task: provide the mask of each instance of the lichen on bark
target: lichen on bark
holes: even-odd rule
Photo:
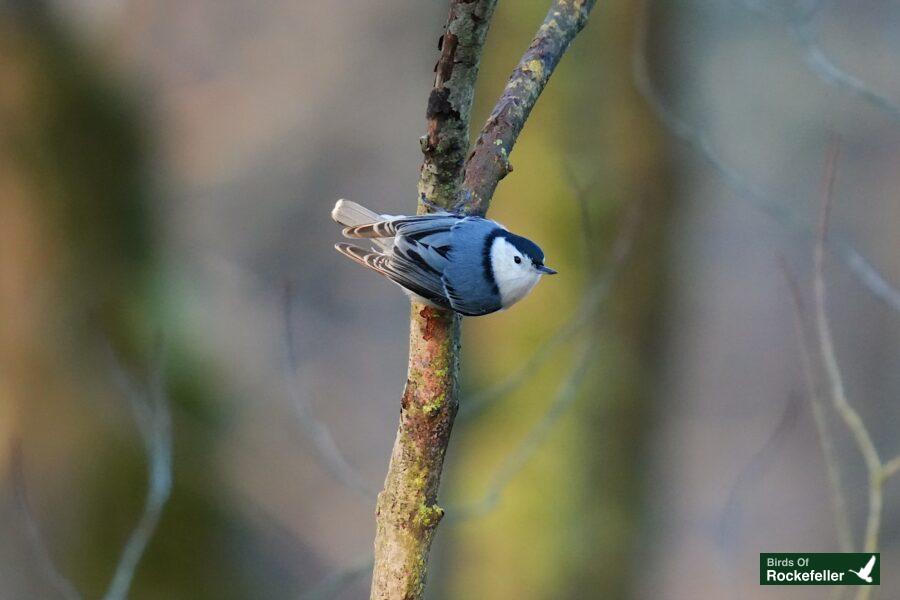
[[[406,385],[401,401],[400,422],[383,491],[379,494],[376,513],[377,527],[372,597],[381,599],[420,598],[424,587],[428,554],[435,529],[444,513],[436,501],[444,457],[457,408],[457,383],[460,318],[453,313],[413,303],[410,336],[410,361]]]

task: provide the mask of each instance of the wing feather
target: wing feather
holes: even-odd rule
[[[355,245],[340,243],[334,246],[340,252],[352,260],[378,273],[404,288],[440,306],[449,307],[449,303],[446,297],[440,275],[430,271],[415,260],[405,258],[397,254],[388,255],[375,251],[368,251]]]
[[[416,239],[436,233],[447,232],[464,217],[448,213],[437,213],[428,215],[393,217],[370,223],[346,227],[343,231],[344,236],[350,238],[374,238],[393,237],[397,235],[401,235],[412,239]]]
[[[495,311],[500,307],[495,293],[472,294],[468,284],[470,279],[483,277],[480,272],[476,275],[468,272],[473,269],[477,271],[482,268],[482,247],[481,236],[497,225],[478,217],[466,217],[449,213],[435,213],[427,215],[396,217],[385,217],[376,222],[354,225],[343,229],[344,236],[351,238],[383,240],[392,238],[392,248],[381,251],[375,248],[370,252],[349,244],[335,245],[339,251],[362,265],[374,270],[402,287],[437,305],[453,309],[463,315],[480,315]],[[473,253],[474,258],[453,268],[462,269],[467,275],[460,279],[459,273],[454,281],[462,287],[451,285],[446,270],[450,265],[450,254],[460,243]],[[454,238],[454,231],[465,224],[473,226],[471,240]]]

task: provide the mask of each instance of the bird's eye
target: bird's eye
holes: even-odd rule
[[[515,256],[514,258],[514,262],[517,264],[521,264],[522,260],[520,256]]]

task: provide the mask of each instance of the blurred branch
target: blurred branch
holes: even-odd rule
[[[293,332],[293,293],[291,283],[286,283],[283,296],[283,321],[286,379],[288,383],[288,393],[299,423],[312,442],[323,464],[336,480],[355,493],[370,501],[377,496],[377,491],[367,485],[357,470],[351,466],[339,449],[328,427],[317,419],[308,397],[301,389],[301,378],[298,371],[298,354]]]
[[[148,386],[142,397],[135,392],[138,388],[123,367],[117,361],[115,370],[118,379],[123,385],[122,390],[132,407],[134,416],[143,440],[148,462],[148,490],[143,511],[121,554],[113,576],[103,600],[125,600],[128,596],[137,567],[149,542],[153,537],[165,505],[170,495],[172,486],[172,445],[171,416],[163,373],[163,357],[161,349],[157,355]]]
[[[837,242],[841,257],[850,270],[856,277],[859,282],[877,298],[891,308],[900,312],[900,290],[892,286],[884,277],[865,257],[861,255],[850,245],[842,242]]]
[[[866,425],[847,397],[840,366],[836,354],[831,326],[827,311],[824,265],[837,162],[839,154],[839,142],[835,139],[830,146],[826,164],[818,230],[813,249],[813,272],[814,322],[818,342],[819,356],[833,407],[851,435],[864,460],[868,476],[868,511],[862,549],[866,553],[877,553],[883,506],[883,486],[886,480],[900,472],[900,456],[883,463]],[[788,283],[794,306],[796,330],[800,343],[804,374],[812,401],[814,414],[831,486],[839,539],[843,551],[853,547],[838,468],[824,414],[824,407],[819,404],[819,389],[814,375],[804,309],[799,288],[784,261],[782,265]],[[867,586],[858,589],[856,600],[867,600],[873,591]]]
[[[153,536],[172,487],[172,451],[171,418],[163,376],[162,353],[159,353],[147,388],[143,392],[110,349],[113,378],[128,401],[145,449],[148,463],[148,489],[143,510],[121,553],[103,600],[127,600],[137,567],[149,542]],[[15,445],[12,452],[14,485],[18,505],[25,521],[33,553],[53,586],[63,596],[70,599],[81,599],[80,595],[71,583],[56,568],[45,545],[27,501],[20,449]]]
[[[801,363],[807,394],[809,398],[820,447],[823,457],[830,489],[836,530],[839,546],[842,552],[853,552],[852,533],[848,515],[846,498],[844,493],[839,461],[836,455],[820,386],[816,377],[813,360],[811,335],[798,282],[791,272],[787,263],[782,257],[780,262],[788,287],[793,306],[795,334],[799,343]]]
[[[633,75],[636,87],[662,123],[672,134],[686,143],[718,173],[728,187],[752,206],[783,226],[808,238],[813,238],[812,227],[789,209],[785,201],[775,201],[761,188],[745,178],[741,172],[722,158],[706,132],[682,119],[665,101],[653,86],[646,57],[649,0],[645,0],[643,18],[639,19],[634,52]],[[864,288],[892,309],[900,313],[900,290],[888,283],[875,267],[849,243],[833,237],[826,245],[836,253]]]
[[[503,491],[543,443],[554,426],[572,405],[577,398],[577,393],[591,364],[597,345],[597,339],[592,337],[579,354],[567,376],[562,382],[548,408],[518,446],[504,461],[492,478],[482,498],[472,504],[454,511],[454,518],[460,520],[484,516],[498,505]]]
[[[458,206],[468,214],[485,214],[498,182],[513,170],[508,158],[526,121],[549,79],[570,44],[585,25],[596,0],[555,0],[530,45],[515,68],[502,94],[478,137],[466,162],[462,194]]]
[[[719,558],[726,570],[725,582],[733,587],[738,580],[736,573],[740,572],[735,567],[735,552],[739,530],[741,525],[742,501],[745,495],[755,483],[759,481],[775,461],[784,443],[796,426],[799,403],[794,395],[789,395],[777,424],[766,440],[740,471],[729,493],[728,498],[718,520],[718,542],[721,550]]]
[[[20,441],[16,438],[12,444],[10,456],[10,469],[13,491],[17,508],[25,528],[29,545],[34,562],[52,587],[59,595],[68,600],[81,600],[82,596],[75,587],[73,583],[62,574],[57,567],[46,544],[28,498],[27,488],[24,470],[24,462]]]
[[[510,171],[507,157],[541,91],[572,40],[583,27],[595,0],[554,0],[546,18],[506,86],[463,169],[459,158],[468,148],[468,130],[474,87],[483,46],[496,0],[451,0],[449,17],[441,41],[434,85],[427,104],[428,132],[422,142],[424,158],[419,184],[419,212],[426,212],[432,206],[453,207],[464,212],[484,214],[499,180]],[[460,317],[453,312],[435,309],[413,302],[411,309],[410,349],[407,382],[401,402],[400,422],[385,483],[377,503],[375,554],[371,599],[416,599],[423,597],[428,556],[435,529],[445,512],[436,502],[443,462],[457,409]]]
[[[763,14],[781,24],[786,28],[791,38],[802,52],[804,61],[809,69],[826,84],[842,89],[859,99],[886,113],[891,118],[900,121],[900,105],[879,93],[863,81],[837,65],[820,45],[815,25],[815,21],[827,3],[822,1],[816,1],[805,10],[799,12],[791,10],[788,6],[777,3],[772,7],[765,3],[745,1],[745,6],[752,11]]]
[[[520,364],[518,368],[500,381],[471,395],[461,409],[460,417],[471,418],[479,415],[490,405],[509,394],[535,374],[542,365],[554,355],[554,351],[578,332],[595,316],[608,298],[612,285],[621,273],[633,246],[640,217],[640,206],[636,204],[629,209],[613,244],[610,258],[606,267],[584,293],[581,302],[569,319],[526,360]]]
[[[832,202],[836,163],[838,154],[838,145],[833,143],[826,168],[826,183],[820,211],[820,225],[814,249],[814,283],[815,319],[818,335],[820,356],[834,407],[852,435],[856,444],[864,459],[869,477],[869,509],[863,547],[864,552],[874,552],[877,547],[882,507],[882,465],[877,451],[869,433],[859,414],[847,399],[842,375],[835,351],[830,322],[827,314],[824,275],[825,245]]]
[[[883,504],[884,469],[870,434],[858,412],[848,401],[839,364],[836,356],[830,322],[827,313],[824,274],[825,247],[833,198],[833,189],[839,146],[836,141],[831,145],[826,168],[826,182],[820,210],[820,224],[814,248],[814,283],[815,319],[819,343],[820,356],[830,391],[833,406],[849,430],[864,460],[868,476],[868,513],[862,547],[864,552],[873,553],[877,551]],[[857,593],[856,600],[866,600],[872,595],[869,586],[863,586]]]
[[[812,24],[789,21],[788,26],[791,36],[803,51],[804,59],[810,70],[826,83],[841,88],[885,113],[893,119],[900,121],[900,108],[897,104],[875,91],[860,79],[853,76],[836,65],[824,51],[819,44],[817,35]]]
[[[749,201],[756,208],[778,222],[798,231],[803,231],[805,226],[797,217],[782,204],[769,199],[762,189],[748,180],[735,168],[722,158],[706,132],[682,119],[657,91],[653,84],[646,55],[650,0],[644,0],[643,12],[637,20],[638,31],[635,36],[633,75],[636,88],[660,121],[672,134],[686,143],[712,167],[732,190]]]

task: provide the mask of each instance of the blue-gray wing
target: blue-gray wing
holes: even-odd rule
[[[435,304],[453,309],[464,315],[482,315],[501,309],[499,291],[491,273],[488,255],[490,241],[501,228],[494,222],[478,217],[465,217],[448,213],[437,213],[428,215],[389,218],[375,223],[345,228],[344,236],[355,238],[394,238],[393,250],[388,254],[377,252],[366,252],[354,246],[339,244],[338,249],[358,262],[376,270],[396,283]]]
[[[462,216],[438,214],[395,219],[391,224],[395,234],[393,251],[390,257],[390,272],[388,276],[394,281],[421,296],[441,306],[450,306],[442,279],[443,273],[448,264],[448,256],[451,249],[453,227],[461,221]]]
[[[452,308],[461,314],[473,316],[482,315],[497,311],[501,308],[500,294],[492,273],[489,256],[490,246],[493,240],[502,229],[499,225],[492,221],[476,217],[469,217],[459,222],[451,231],[452,246],[442,278],[446,294]]]
[[[419,263],[427,270],[442,274],[448,262],[448,255],[452,246],[454,228],[464,222],[467,218],[445,213],[395,219],[392,223],[395,233],[394,253]]]
[[[337,245],[338,250],[356,261],[377,271],[399,285],[439,306],[450,307],[442,278],[443,272],[447,265],[452,242],[452,229],[466,218],[449,213],[437,213],[426,215],[388,217],[376,222],[347,227],[342,231],[346,237],[355,238],[394,239],[390,252],[382,252],[376,249],[369,253],[357,247],[344,244]]]
[[[427,300],[438,306],[450,308],[450,304],[446,296],[443,284],[439,277],[408,259],[393,253],[386,254],[376,249],[368,251],[360,247],[344,243],[334,245],[337,250],[354,261],[379,273],[402,287]]]

